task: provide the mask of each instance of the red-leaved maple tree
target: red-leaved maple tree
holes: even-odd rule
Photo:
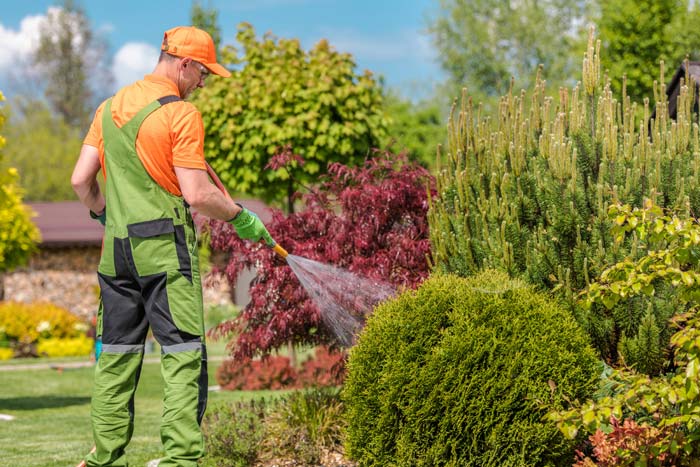
[[[414,288],[429,275],[428,257],[430,248],[427,216],[428,208],[428,192],[435,194],[435,181],[423,167],[409,161],[404,154],[395,155],[387,151],[377,151],[360,167],[350,167],[336,163],[329,166],[328,173],[312,191],[300,196],[301,207],[298,212],[287,214],[275,209],[267,227],[273,238],[291,254],[343,268],[359,276],[385,281],[401,288]],[[235,358],[246,359],[258,354],[266,355],[288,343],[337,346],[333,333],[325,327],[317,309],[286,262],[262,243],[255,244],[240,240],[228,222],[211,221],[211,250],[228,253],[228,262],[222,271],[233,288],[241,271],[247,268],[255,269],[256,275],[250,285],[251,301],[236,319],[218,325],[209,333],[214,337],[225,336],[232,332],[236,340],[229,345]],[[289,163],[304,163],[288,150],[270,160],[269,168],[278,169]]]

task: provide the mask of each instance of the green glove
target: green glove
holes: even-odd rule
[[[106,206],[105,209],[99,214],[94,213],[91,209],[90,212],[90,217],[93,219],[97,220],[104,226],[105,226],[106,220]]]
[[[237,233],[241,239],[251,240],[256,242],[263,238],[269,246],[274,246],[275,243],[268,231],[257,215],[239,204],[242,209],[234,218],[229,221],[234,227]]]

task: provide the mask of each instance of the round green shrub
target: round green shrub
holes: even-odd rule
[[[545,295],[501,272],[487,271],[469,279],[442,274],[430,278],[417,290],[407,292],[377,308],[350,353],[347,378],[343,393],[348,423],[346,442],[348,454],[363,467],[444,466],[572,466],[574,445],[563,437],[555,425],[542,419],[549,410],[565,408],[574,400],[586,400],[595,389],[601,368],[586,335],[566,311]]]

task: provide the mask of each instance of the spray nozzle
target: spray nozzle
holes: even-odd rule
[[[288,255],[288,252],[282,247],[277,243],[273,241],[272,244],[269,245],[273,250],[276,253],[284,259],[286,259]]]

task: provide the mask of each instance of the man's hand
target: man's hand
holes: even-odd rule
[[[96,220],[105,227],[106,219],[106,206],[105,209],[99,214],[96,213],[91,210],[90,211],[90,217]]]
[[[229,221],[234,227],[237,233],[241,239],[251,240],[256,242],[263,238],[268,246],[274,246],[275,243],[265,226],[256,214],[245,208],[243,208],[234,218]]]

